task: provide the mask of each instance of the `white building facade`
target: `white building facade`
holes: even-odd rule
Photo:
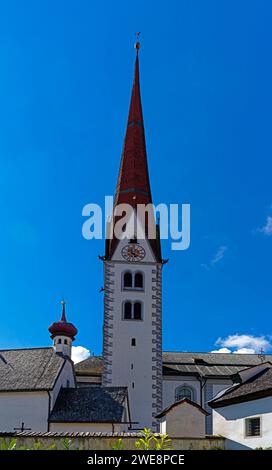
[[[239,403],[220,408],[213,409],[213,421],[214,433],[222,435],[226,438],[225,444],[227,450],[243,450],[272,447],[272,397],[266,397],[266,398]]]
[[[213,410],[213,422],[214,432],[226,437],[226,448],[233,450],[241,450],[272,447],[272,364],[267,362],[240,372],[237,378],[237,383],[227,389],[214,398],[210,403]]]

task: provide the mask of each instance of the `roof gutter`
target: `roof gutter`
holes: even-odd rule
[[[47,432],[51,431],[50,430],[50,419],[49,421],[51,410],[51,396],[50,391],[47,391],[48,395],[48,412],[47,427]]]

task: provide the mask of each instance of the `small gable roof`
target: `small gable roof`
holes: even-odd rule
[[[49,390],[53,389],[58,376],[66,360],[61,356],[56,354],[52,347],[46,348],[34,348],[24,349],[0,350],[0,391],[30,391]]]
[[[187,398],[182,398],[184,399],[175,402],[169,406],[167,407],[160,413],[156,416],[157,419],[161,418],[166,415],[175,408],[182,405],[187,404],[196,408],[205,415],[209,415],[210,414],[199,405],[191,400]]]
[[[114,422],[118,423],[122,422],[123,417],[126,406],[128,394],[126,387],[94,387],[92,386],[73,389],[71,388],[63,388],[60,392],[50,416],[50,422],[72,422],[77,423],[81,422],[90,423]]]

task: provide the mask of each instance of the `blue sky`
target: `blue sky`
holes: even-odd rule
[[[12,1],[0,6],[0,50],[1,64],[0,87],[0,202],[1,206],[0,271],[1,348],[50,345],[47,327],[60,316],[60,298],[66,297],[68,318],[79,328],[77,344],[101,354],[102,341],[103,295],[97,292],[103,283],[102,264],[96,257],[104,251],[104,241],[86,241],[81,237],[82,207],[89,202],[103,203],[104,196],[114,192],[127,118],[134,62],[134,31],[141,31],[140,65],[142,94],[151,182],[154,203],[191,203],[191,247],[185,252],[171,251],[169,242],[163,241],[164,257],[170,260],[164,268],[163,333],[165,350],[208,351],[222,347],[253,347],[256,351],[261,343],[269,351],[272,305],[271,287],[272,243],[271,138],[272,76],[271,55],[272,33],[271,29],[272,7],[269,1],[133,1]]]

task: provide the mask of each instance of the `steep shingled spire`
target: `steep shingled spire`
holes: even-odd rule
[[[145,137],[144,124],[141,100],[139,74],[139,53],[140,43],[136,42],[135,46],[136,52],[136,57],[134,71],[134,77],[126,132],[124,142],[120,166],[115,195],[114,203],[114,207],[120,204],[128,204],[136,210],[137,204],[152,204],[152,198],[149,177]],[[161,260],[159,236],[159,231],[157,226],[157,239],[150,240],[150,244],[157,261]],[[111,257],[114,252],[117,245],[117,241],[114,237],[112,240],[106,242],[106,258]],[[118,217],[114,217],[113,224],[118,220]],[[148,232],[148,228],[146,223],[146,235]],[[155,227],[155,221],[153,220],[154,225]]]
[[[135,207],[138,203],[147,204],[152,202],[148,170],[144,125],[141,101],[139,75],[139,65],[138,48],[136,44],[136,58],[134,72],[134,78],[131,98],[126,132],[123,149],[118,179],[115,197],[115,204],[127,203]]]

